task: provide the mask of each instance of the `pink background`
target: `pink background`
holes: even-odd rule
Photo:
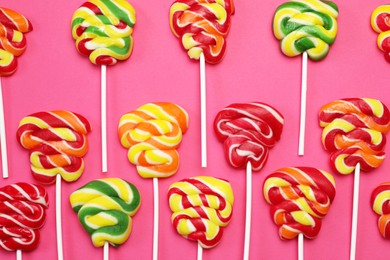
[[[204,259],[241,259],[243,254],[245,195],[245,171],[231,168],[225,161],[221,145],[214,135],[212,126],[215,115],[222,108],[234,102],[262,101],[276,107],[285,116],[285,127],[280,142],[272,149],[267,165],[253,177],[253,207],[250,258],[255,259],[296,259],[297,241],[280,241],[262,194],[262,185],[266,176],[278,168],[289,166],[314,166],[331,172],[328,160],[329,156],[324,150],[320,141],[321,129],[318,125],[317,112],[322,105],[335,99],[349,97],[377,97],[390,107],[389,73],[390,66],[376,46],[377,35],[371,29],[369,21],[371,13],[377,6],[386,2],[374,0],[339,1],[339,34],[326,59],[318,63],[309,61],[308,82],[306,153],[304,157],[297,156],[299,119],[301,58],[286,58],[281,54],[278,41],[273,37],[271,26],[274,9],[284,1],[267,0],[259,1],[236,1],[236,13],[233,17],[225,59],[218,66],[207,65],[208,166],[205,170],[200,167],[200,136],[199,79],[198,63],[190,60],[170,31],[168,15],[171,1],[131,1],[137,12],[137,22],[134,33],[135,44],[133,53],[129,60],[108,69],[108,137],[109,173],[101,174],[100,109],[100,68],[91,64],[88,59],[78,54],[71,36],[71,16],[83,1],[57,1],[3,0],[1,5],[22,12],[34,24],[34,31],[27,35],[28,49],[19,60],[18,71],[11,77],[2,79],[4,96],[10,179],[0,179],[1,186],[20,181],[34,182],[29,170],[28,153],[18,145],[15,136],[19,121],[30,113],[47,110],[64,109],[77,112],[88,118],[94,129],[89,135],[90,149],[85,158],[86,170],[76,183],[63,183],[63,243],[65,259],[102,259],[102,249],[94,247],[69,205],[68,198],[72,191],[94,179],[106,177],[121,177],[138,186],[142,196],[142,206],[134,218],[132,234],[127,242],[119,248],[110,250],[111,259],[152,259],[152,181],[139,177],[134,166],[127,161],[126,150],[121,147],[117,137],[117,124],[121,115],[145,103],[155,101],[169,101],[182,105],[190,114],[190,127],[179,150],[181,157],[181,168],[174,177],[160,180],[160,226],[159,259],[196,259],[196,243],[185,240],[175,232],[170,223],[170,211],[165,194],[170,184],[186,177],[201,175],[210,175],[229,179],[235,192],[234,216],[219,246],[204,252]],[[335,173],[337,196],[317,238],[304,244],[306,259],[349,259],[349,249],[353,176],[341,176]],[[371,209],[369,201],[372,190],[379,184],[390,179],[390,162],[388,158],[379,169],[361,176],[360,204],[356,259],[388,259],[390,242],[382,239],[377,228],[377,217]],[[46,187],[50,197],[47,222],[42,230],[41,243],[36,251],[23,254],[24,259],[56,259],[55,216],[55,185]],[[0,251],[0,259],[14,259],[14,252]]]

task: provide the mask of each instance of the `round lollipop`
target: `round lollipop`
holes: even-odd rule
[[[86,135],[91,131],[91,127],[88,121],[81,115],[71,112],[62,110],[34,113],[22,119],[18,127],[17,136],[18,141],[22,147],[28,150],[30,154],[31,170],[33,176],[39,183],[48,184],[56,183],[56,212],[57,236],[58,258],[63,260],[62,239],[61,200],[61,178],[68,182],[76,181],[80,177],[84,170],[84,163],[83,156],[87,153],[88,147],[88,143]]]
[[[280,169],[267,176],[264,183],[264,197],[267,203],[271,205],[271,215],[275,223],[279,228],[279,235],[281,239],[292,239],[298,236],[299,243],[299,254],[298,259],[303,259],[303,237],[314,239],[318,234],[321,228],[322,220],[327,214],[336,192],[335,182],[333,176],[325,171],[310,167],[290,167]]]
[[[78,217],[85,230],[89,233],[94,246],[99,247],[104,246],[104,259],[108,259],[108,244],[117,247],[126,242],[130,235],[132,228],[132,218],[137,212],[141,204],[140,194],[137,188],[132,184],[119,178],[106,178],[92,181],[81,187],[72,193],[70,197],[70,202],[73,209],[78,215]]]
[[[214,129],[218,138],[224,145],[224,150],[226,159],[232,167],[239,168],[246,167],[246,219],[244,249],[244,259],[249,259],[249,254],[251,218],[252,190],[252,170],[257,171],[261,170],[268,158],[269,149],[273,147],[280,138],[283,129],[284,119],[282,115],[274,108],[266,104],[258,102],[251,103],[232,104],[220,111],[217,115],[214,122]]]
[[[381,234],[384,238],[389,239],[390,237],[390,228],[389,224],[390,220],[390,182],[385,182],[376,187],[372,193],[371,198],[371,205],[375,213],[379,214],[378,223],[378,227]]]
[[[308,56],[315,61],[322,60],[328,54],[330,46],[335,40],[338,28],[336,20],[338,16],[338,8],[336,4],[330,1],[310,0],[291,0],[281,5],[276,9],[273,20],[273,31],[276,38],[281,41],[281,50],[287,57],[293,57],[302,54],[302,73],[301,96],[300,121],[299,142],[298,155],[304,155],[304,141],[305,133],[306,111],[307,77],[307,62]]]
[[[353,206],[352,223],[351,246],[350,259],[355,259],[356,251],[356,242],[359,192],[360,170],[368,172],[378,168],[383,162],[385,155],[386,134],[390,129],[390,114],[388,109],[380,100],[369,98],[348,98],[334,101],[321,107],[319,115],[320,126],[324,128],[322,134],[322,142],[324,147],[330,154],[330,162],[333,168],[341,174],[346,175],[354,172],[354,185]]]
[[[159,216],[158,209],[159,205],[158,200],[158,178],[166,178],[171,176],[177,172],[179,167],[179,155],[176,149],[179,148],[183,134],[187,131],[189,118],[187,112],[179,106],[172,103],[160,102],[158,103],[149,103],[142,106],[131,112],[127,113],[121,117],[118,128],[119,136],[122,146],[128,149],[128,158],[131,163],[135,165],[140,176],[144,178],[153,178],[154,198],[154,221],[153,254],[153,259],[157,259],[158,255],[158,220]]]
[[[6,76],[11,76],[17,69],[17,57],[21,56],[24,52],[27,46],[24,34],[33,30],[32,25],[28,19],[18,12],[5,8],[0,7],[0,139],[2,162],[2,166],[3,178],[8,178],[8,168],[7,151],[6,138],[4,114],[4,109],[2,93],[1,77]]]
[[[48,206],[48,197],[44,188],[40,186],[22,182],[9,185],[0,188],[0,247],[8,251],[17,251],[17,259],[22,259],[21,252],[24,251],[31,251],[36,249],[39,243],[40,237],[40,230],[43,226],[46,219],[46,215],[45,211]]]
[[[185,179],[175,183],[170,186],[168,191],[169,203],[170,207],[173,212],[172,217],[172,223],[177,232],[185,238],[198,242],[198,259],[202,259],[202,248],[211,248],[219,244],[222,238],[224,229],[230,222],[232,215],[232,209],[234,201],[233,191],[229,182],[222,179],[206,176],[198,176]]]
[[[206,112],[206,83],[205,62],[212,64],[216,64],[222,61],[225,54],[226,46],[226,40],[230,27],[230,23],[231,17],[234,13],[234,7],[233,0],[223,0],[219,1],[209,0],[177,0],[172,5],[170,9],[170,28],[173,33],[181,42],[183,47],[187,52],[188,56],[192,59],[199,60],[200,66],[200,83],[201,129],[201,166],[206,168],[207,164]]]
[[[90,61],[94,64],[101,66],[101,107],[102,151],[102,172],[107,172],[107,139],[106,98],[106,65],[115,65],[118,61],[122,61],[128,59],[132,53],[133,45],[132,33],[136,20],[134,7],[125,0],[91,0],[86,2],[74,12],[72,19],[72,35],[76,42],[76,47],[79,53],[89,57]]]
[[[386,61],[390,62],[390,26],[388,22],[388,21],[390,17],[390,5],[381,5],[374,10],[371,16],[371,25],[374,31],[378,33],[377,43],[378,47],[384,54]]]

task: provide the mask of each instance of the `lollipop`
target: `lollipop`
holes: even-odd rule
[[[239,168],[246,167],[246,180],[247,184],[246,195],[246,220],[244,250],[244,259],[248,259],[249,257],[251,210],[252,190],[252,170],[257,171],[261,170],[268,158],[269,149],[273,147],[280,138],[283,128],[284,121],[283,117],[277,110],[266,104],[257,102],[252,103],[232,104],[220,111],[217,115],[214,122],[214,130],[219,140],[224,143],[224,149],[226,160],[234,167]]]
[[[15,56],[19,56],[23,54],[26,48],[26,39],[23,34],[32,31],[32,26],[29,20],[21,14],[9,9],[0,7],[0,138],[2,161],[3,178],[8,178],[8,166],[7,153],[6,138],[4,112],[1,78],[3,76],[10,76],[16,71],[17,65],[17,61]]]
[[[187,112],[182,108],[176,104],[159,102],[161,103],[149,103],[142,106],[133,111],[126,114],[121,117],[118,128],[119,138],[123,147],[128,148],[128,158],[131,163],[135,165],[140,176],[144,178],[153,178],[154,196],[154,228],[153,251],[153,259],[157,259],[158,247],[158,178],[166,178],[171,176],[176,173],[179,167],[179,155],[176,149],[179,147],[183,134],[187,131],[189,118]]]
[[[332,167],[338,172],[345,175],[354,172],[353,218],[352,219],[351,249],[350,258],[355,260],[356,248],[357,218],[358,214],[358,202],[360,175],[360,169],[367,172],[378,168],[383,162],[385,155],[384,151],[386,142],[385,134],[390,130],[390,114],[388,108],[379,100],[368,98],[348,98],[334,101],[322,107],[319,114],[320,126],[324,128],[322,134],[322,142],[325,149],[331,153],[330,160]]]
[[[38,247],[40,236],[40,230],[43,226],[45,222],[46,216],[45,210],[48,206],[48,197],[44,188],[40,186],[22,182],[9,185],[0,188],[0,247],[8,251],[17,251],[17,259],[21,259],[21,251],[32,251]]]
[[[198,259],[200,259],[199,254],[202,254],[202,248],[211,248],[216,246],[220,241],[223,235],[224,228],[229,224],[232,216],[232,208],[234,201],[233,191],[228,181],[217,178],[205,176],[198,176],[185,179],[170,185],[168,193],[170,209],[174,212],[171,219],[173,225],[177,232],[185,238],[191,240],[198,242]]]
[[[373,190],[371,197],[371,204],[374,211],[376,213],[379,215],[378,222],[378,227],[381,234],[384,238],[389,239],[390,237],[390,228],[389,224],[390,218],[390,209],[389,205],[390,199],[390,182],[386,182],[381,184],[376,188]]]
[[[300,123],[299,144],[298,155],[304,155],[304,142],[306,114],[307,70],[307,55],[313,60],[321,60],[329,53],[329,47],[335,40],[338,28],[337,23],[338,9],[336,4],[330,1],[310,0],[291,0],[277,7],[274,15],[273,24],[273,31],[276,38],[281,41],[281,49],[284,54],[289,57],[293,57],[303,53],[302,60],[302,74],[301,97]]]
[[[321,228],[322,219],[327,215],[336,192],[335,182],[333,176],[325,171],[310,167],[289,167],[280,169],[274,172],[267,177],[264,183],[264,197],[267,203],[271,205],[271,215],[275,223],[279,228],[279,235],[281,239],[292,239],[299,236],[299,252],[303,260],[303,236],[310,239],[314,239],[318,234]]]
[[[89,233],[94,246],[99,247],[105,246],[105,259],[108,259],[108,244],[117,247],[124,243],[129,238],[132,228],[132,218],[137,212],[141,204],[140,194],[137,188],[132,184],[124,180],[117,178],[107,178],[92,181],[88,183],[72,193],[70,197],[70,202],[73,209],[78,215],[78,217],[85,230]]]
[[[388,21],[390,14],[390,5],[381,5],[374,10],[371,16],[371,25],[374,31],[378,33],[378,37],[377,42],[378,47],[384,54],[386,61],[390,62],[390,37],[389,39],[390,33],[390,27]]]
[[[216,64],[220,62],[225,55],[226,45],[226,38],[230,28],[230,21],[231,17],[234,13],[234,7],[233,0],[223,0],[219,1],[209,0],[177,0],[172,5],[170,9],[170,27],[174,35],[181,40],[182,46],[187,52],[190,59],[200,60],[200,86],[201,108],[201,129],[202,167],[207,167],[206,122],[206,86],[205,63]]]
[[[68,182],[76,181],[81,175],[84,169],[84,162],[83,157],[86,153],[88,149],[88,144],[86,135],[91,131],[91,127],[89,123],[83,116],[68,111],[60,110],[48,112],[40,112],[29,115],[21,120],[17,133],[18,142],[26,149],[30,152],[31,171],[34,178],[41,183],[46,184],[51,184],[56,181],[56,212],[58,256],[62,260],[61,198],[61,177]]]
[[[134,8],[125,0],[90,0],[77,9],[72,18],[72,35],[76,43],[76,47],[79,53],[88,57],[93,64],[101,65],[101,112],[102,134],[102,171],[107,173],[107,147],[106,86],[106,65],[115,65],[118,61],[122,61],[128,59],[132,53],[133,45],[133,41],[132,34],[136,19]]]

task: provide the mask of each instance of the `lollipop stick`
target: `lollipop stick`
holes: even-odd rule
[[[197,260],[202,260],[203,256],[203,249],[200,244],[201,243],[198,243],[197,250]]]
[[[302,233],[301,232],[298,236],[298,260],[303,260],[304,258],[304,237]]]
[[[298,155],[303,156],[304,154],[305,133],[306,112],[307,87],[307,65],[308,59],[307,52],[304,52],[302,56],[302,74],[301,95],[300,121],[299,142]]]
[[[109,260],[109,243],[106,241],[104,244],[103,251],[104,255],[103,259],[105,260]]]
[[[16,260],[22,260],[22,251],[20,250],[16,250]]]
[[[0,138],[1,152],[2,164],[2,168],[3,178],[8,178],[8,169],[7,150],[6,139],[5,124],[4,113],[3,96],[2,91],[1,76],[0,79]]]
[[[246,168],[246,207],[245,226],[245,230],[244,251],[244,255],[243,259],[245,260],[249,259],[249,254],[250,238],[251,220],[251,216],[252,196],[252,167],[250,162],[248,162]]]
[[[207,148],[206,127],[206,79],[205,62],[205,58],[203,52],[202,52],[200,56],[200,87],[201,109],[201,165],[203,168],[207,167]]]
[[[56,228],[57,240],[57,244],[58,260],[63,260],[62,231],[62,221],[61,202],[61,175],[57,173],[56,178]]]
[[[107,163],[107,106],[106,102],[107,98],[106,96],[107,92],[106,80],[106,66],[102,64],[101,69],[101,129],[102,137],[101,135],[102,141],[102,172],[107,172],[108,168]]]
[[[158,240],[159,220],[159,195],[158,182],[158,178],[153,178],[154,199],[154,221],[153,240],[153,260],[157,260],[158,258]]]
[[[355,170],[354,177],[353,198],[353,202],[352,223],[351,237],[350,254],[350,260],[355,260],[356,252],[356,242],[357,232],[358,214],[359,194],[360,173],[360,163],[357,163]]]

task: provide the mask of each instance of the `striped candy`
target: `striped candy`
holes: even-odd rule
[[[313,60],[321,60],[329,53],[329,47],[335,40],[338,28],[337,23],[338,9],[336,4],[330,1],[310,0],[291,0],[279,6],[276,10],[273,21],[273,29],[275,37],[281,41],[281,50],[286,56],[293,57],[307,51],[308,56]]]
[[[85,230],[89,233],[94,246],[101,247],[107,242],[116,247],[124,243],[130,235],[132,228],[132,218],[137,212],[141,204],[140,194],[136,187],[132,184],[124,180],[117,178],[106,178],[92,181],[88,183],[72,193],[70,197],[70,202],[73,209],[78,215],[78,217]]]
[[[214,121],[214,130],[219,140],[224,143],[225,156],[229,163],[234,167],[245,167],[248,161],[251,162],[254,171],[259,171],[267,161],[269,151],[280,138],[282,132],[284,121],[283,117],[277,110],[266,104],[257,102],[252,103],[232,104],[220,111],[217,115]]]
[[[185,179],[170,185],[168,193],[170,207],[173,212],[171,219],[176,231],[185,238],[191,240],[196,241],[204,248],[211,248],[217,245],[220,241],[223,235],[223,228],[228,225],[232,216],[232,208],[234,201],[233,191],[228,181],[217,178],[205,176],[198,176]]]
[[[335,182],[333,176],[325,171],[310,167],[289,167],[277,170],[268,176],[265,181],[263,190],[265,199],[271,206],[271,215],[275,223],[279,228],[279,235],[281,239],[293,239],[301,233],[307,238],[314,239],[318,234],[321,227],[321,222],[328,212],[336,193],[335,186]]]
[[[30,251],[36,249],[38,245],[40,237],[39,229],[43,227],[46,219],[46,215],[45,210],[48,206],[48,197],[44,188],[40,186],[27,183],[19,182],[19,183],[8,185],[0,188],[0,247],[8,251],[13,251],[17,250]]]
[[[26,48],[26,40],[23,33],[26,33],[32,31],[32,25],[28,19],[21,14],[9,9],[0,7],[0,76],[9,76],[13,74],[16,70],[17,66],[17,61],[15,56],[19,56],[23,54]]]
[[[30,151],[30,160],[32,173],[35,179],[44,184],[49,184],[54,182],[57,174],[60,174],[63,179],[69,182],[77,180],[81,175],[84,169],[84,162],[83,157],[86,153],[88,149],[88,143],[86,135],[91,131],[91,127],[88,121],[82,116],[68,111],[60,110],[48,112],[40,112],[29,115],[21,120],[17,133],[18,142],[26,149]]]
[[[112,65],[116,64],[118,60],[122,61],[128,59],[132,53],[133,43],[132,33],[136,20],[134,8],[125,0],[90,0],[77,9],[72,18],[72,35],[76,42],[76,47],[79,53],[88,56],[90,60],[93,64],[104,65]]]
[[[378,35],[377,44],[379,49],[383,52],[384,52],[384,56],[387,61],[390,62],[390,28],[388,20],[390,19],[390,5],[381,5],[374,10],[371,16],[371,26],[375,32],[376,32],[380,35]]]
[[[189,118],[187,113],[184,109],[177,105],[172,103],[148,103],[122,116],[119,123],[118,130],[119,136],[122,146],[128,149],[128,158],[131,163],[136,165],[138,173],[144,178],[152,178],[156,177],[163,178],[168,177],[176,173],[179,167],[179,155],[176,149],[179,147],[183,134],[187,131]]]
[[[390,129],[390,114],[388,108],[379,100],[368,98],[349,98],[347,99],[337,100],[323,106],[320,110],[319,116],[320,126],[324,128],[322,134],[322,142],[325,149],[331,154],[330,159],[332,165],[335,170],[342,174],[348,174],[353,173],[358,162],[360,163],[362,171],[370,171],[380,166],[385,158],[385,150],[386,139],[385,135]]]
[[[386,182],[381,184],[376,188],[374,190],[372,193],[371,198],[371,205],[375,213],[379,214],[378,223],[378,227],[381,234],[384,238],[389,239],[390,237],[390,224],[389,226],[390,220],[390,182]]]
[[[231,17],[234,13],[234,7],[233,0],[177,0],[172,5],[170,9],[170,26],[174,35],[181,40],[183,47],[187,52],[191,59],[199,60],[202,51],[205,57],[206,62],[213,64],[219,63],[224,56],[226,48],[226,38],[230,28],[230,21]]]

